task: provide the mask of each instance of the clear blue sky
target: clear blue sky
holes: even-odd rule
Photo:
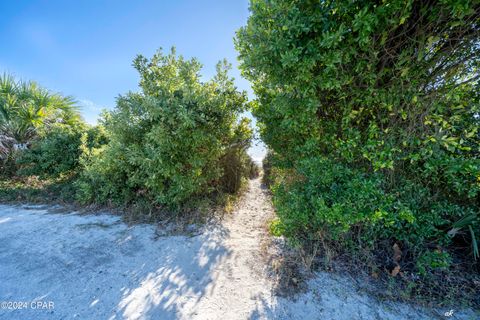
[[[0,1],[0,42],[2,46],[0,53],[0,72],[9,72],[20,78],[34,80],[51,90],[74,96],[82,108],[82,113],[88,122],[94,123],[101,108],[114,108],[116,97],[130,90],[137,91],[138,75],[130,64],[137,53],[150,56],[160,47],[167,51],[173,46],[177,46],[177,52],[187,57],[197,57],[204,65],[203,74],[207,80],[215,73],[215,65],[220,59],[227,58],[234,66],[231,74],[235,77],[238,88],[247,91],[252,98],[249,83],[241,77],[237,67],[236,53],[233,43],[234,32],[241,26],[245,24],[248,14],[248,0],[222,0],[128,1],[124,0],[110,1],[93,0],[71,1]],[[264,152],[262,146],[256,146],[250,151],[255,158],[260,158]]]

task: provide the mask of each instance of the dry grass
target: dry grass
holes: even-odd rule
[[[414,267],[414,262],[408,260],[409,256],[399,257],[399,250],[395,250],[395,246],[374,252],[366,250],[347,251],[339,242],[327,242],[316,248],[304,249],[298,251],[302,258],[300,264],[312,270],[319,270],[347,275],[355,280],[358,288],[382,300],[397,301],[431,307],[470,307],[480,311],[480,274],[477,266],[472,265],[471,261],[464,261],[465,257],[459,256],[455,257],[452,266],[447,270],[429,270],[424,276],[417,273]],[[314,259],[312,253],[316,253]]]

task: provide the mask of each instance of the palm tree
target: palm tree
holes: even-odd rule
[[[70,97],[51,92],[41,87],[35,82],[16,81],[11,75],[5,74],[0,77],[0,159],[4,160],[11,156],[14,150],[20,147],[27,147],[35,137],[39,134],[40,130],[47,130],[50,125],[56,122],[60,122],[72,125],[80,120],[80,116],[74,100]]]

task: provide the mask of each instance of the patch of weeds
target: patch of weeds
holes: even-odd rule
[[[0,180],[0,201],[7,203],[24,203],[47,204],[75,204],[76,189],[73,183],[75,178],[72,176],[66,176],[57,178],[41,179],[35,176],[31,176],[27,177],[21,177],[5,178]]]
[[[410,262],[407,251],[400,256],[400,251],[394,249],[382,251],[379,247],[374,255],[371,251],[358,249],[346,251],[340,244],[327,242],[317,254],[311,270],[319,270],[341,274],[349,274],[356,280],[358,289],[366,292],[381,300],[386,300],[417,304],[428,307],[441,307],[472,308],[480,311],[480,276],[478,272],[478,265],[473,265],[461,255],[449,255],[439,250],[429,251],[414,263]],[[390,264],[381,263],[390,260]],[[303,255],[306,251],[299,251]]]
[[[296,248],[287,243],[283,237],[266,237],[261,244],[261,251],[263,258],[268,266],[267,271],[269,277],[273,279],[274,287],[273,291],[277,295],[283,297],[288,297],[292,298],[301,293],[306,292],[307,288],[307,279],[313,274],[305,266],[302,262],[301,252]],[[275,220],[271,220],[266,227],[266,231],[270,231],[271,227]]]

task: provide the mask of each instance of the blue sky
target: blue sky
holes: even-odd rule
[[[51,90],[74,96],[82,107],[82,113],[88,122],[94,123],[101,108],[112,109],[115,105],[115,99],[119,94],[137,90],[138,76],[131,63],[136,54],[151,56],[160,46],[166,51],[175,45],[178,53],[188,57],[196,57],[204,64],[203,75],[207,80],[215,73],[215,65],[220,59],[227,58],[234,66],[231,75],[235,77],[238,88],[246,91],[253,97],[249,83],[241,77],[237,67],[236,53],[233,43],[234,32],[246,23],[248,15],[248,0],[228,0],[122,1],[25,1],[0,1],[2,16],[0,20],[0,72],[9,72],[20,78],[34,80]],[[251,154],[258,159],[264,154],[263,145],[252,147]]]

